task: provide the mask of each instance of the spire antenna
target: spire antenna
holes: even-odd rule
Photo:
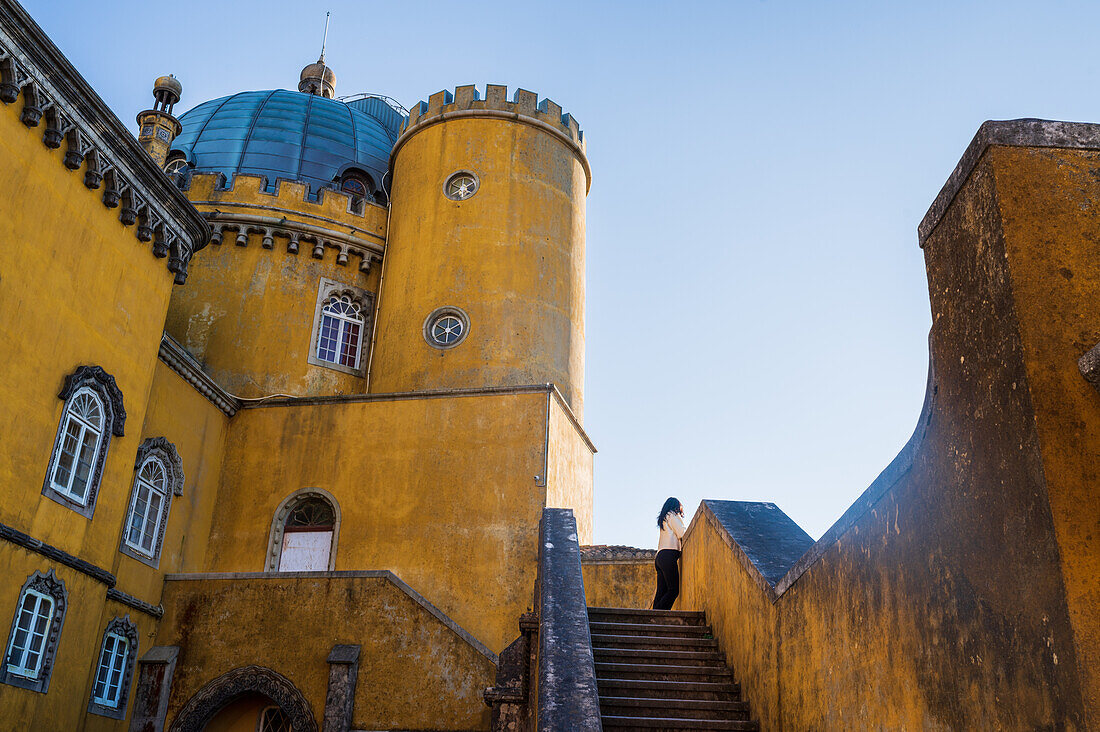
[[[329,21],[331,13],[329,10],[326,14],[325,28],[319,62],[324,64],[325,50],[327,42],[327,37],[329,26]]]

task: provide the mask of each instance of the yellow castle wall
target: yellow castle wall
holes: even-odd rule
[[[651,608],[655,590],[655,572],[653,559],[609,561],[589,561],[582,558],[581,565],[585,591],[586,604],[591,607],[620,607],[642,609]]]
[[[553,395],[549,395],[548,432],[550,450],[548,457],[546,481],[546,508],[572,508],[577,525],[579,542],[583,545],[593,543],[593,470],[594,450],[571,420],[566,410]]]
[[[281,501],[299,488],[318,487],[330,492],[340,504],[341,524],[335,563],[336,570],[389,569],[497,653],[514,638],[517,618],[531,603],[536,564],[538,519],[547,494],[535,483],[546,462],[546,392],[534,392],[271,407],[243,410],[233,418],[205,568],[209,571],[260,571],[264,569],[272,517]]]
[[[324,278],[374,293],[378,286],[380,266],[376,261],[367,273],[360,272],[360,258],[352,254],[345,265],[337,264],[337,250],[326,246],[322,259],[313,258],[313,241],[300,241],[298,254],[288,253],[288,239],[274,236],[272,249],[264,249],[260,232],[249,234],[246,247],[236,245],[237,231],[227,231],[221,244],[211,244],[192,261],[187,285],[174,293],[164,329],[193,354],[218,384],[234,395],[249,397],[279,394],[298,396],[365,392],[366,378],[308,363],[320,279]],[[344,233],[364,243],[383,243],[386,209],[366,203],[363,215],[348,212],[348,196],[327,190],[320,203],[305,201],[305,184],[281,182],[277,196],[261,191],[259,176],[238,175],[229,190],[216,190],[213,175],[195,175],[187,195],[201,212],[220,211],[226,219],[210,219],[213,226],[238,214],[286,218],[288,228],[298,222]],[[370,326],[363,335],[362,358],[365,367],[370,338]]]
[[[481,690],[493,683],[496,665],[387,578],[298,576],[168,580],[165,591],[165,614],[157,640],[159,644],[181,646],[168,717],[169,726],[185,702],[203,685],[234,668],[253,664],[268,667],[288,678],[306,698],[318,723],[323,715],[329,672],[328,656],[335,644],[360,644],[361,651],[352,729],[428,729],[471,730],[488,728],[488,709],[480,697]]]
[[[1093,727],[1100,726],[1100,493],[1095,455],[1100,454],[1100,394],[1080,376],[1076,359],[1100,341],[1100,252],[1092,243],[1100,240],[1100,218],[1093,209],[1100,152],[998,147],[992,151],[1000,211],[1026,366],[1043,460],[1043,473],[1061,559],[1061,570],[1082,680],[1082,691]]]
[[[5,378],[0,385],[0,421],[4,426],[4,449],[0,454],[0,521],[111,572],[120,560],[118,544],[134,474],[134,460],[140,442],[173,275],[133,233],[118,221],[118,210],[103,207],[101,193],[83,186],[84,168],[72,172],[62,165],[64,149],[50,150],[42,144],[43,124],[29,129],[18,120],[23,101],[0,106],[0,280],[0,338],[5,350]],[[32,572],[54,570],[68,590],[68,605],[47,695],[0,684],[0,706],[5,720],[17,719],[28,729],[81,729],[106,620],[128,612],[147,640],[152,619],[105,600],[106,586],[49,558],[0,541],[0,621],[9,629],[21,585]],[[41,494],[64,403],[57,397],[66,376],[81,365],[99,365],[116,378],[127,414],[124,436],[112,436],[105,460],[95,511],[90,520]],[[86,729],[125,729],[125,724],[97,717]]]
[[[389,244],[370,388],[372,393],[459,387],[556,383],[578,417],[583,419],[584,340],[584,243],[586,176],[579,160],[562,142],[535,127],[498,119],[462,118],[428,126],[415,132],[395,155]],[[460,307],[470,318],[469,336],[456,347],[442,350],[428,346],[423,336],[424,321],[437,307]],[[443,195],[444,182],[458,170],[471,170],[481,179],[478,193],[463,201],[452,201]]]
[[[165,572],[198,571],[204,564],[208,537],[219,489],[229,418],[163,362],[157,361],[142,438],[164,437],[174,444],[181,458],[184,476],[183,495],[172,497],[159,563],[155,568],[123,554],[118,555],[116,570],[120,589],[154,605],[158,605]]]

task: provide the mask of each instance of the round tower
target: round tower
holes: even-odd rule
[[[182,94],[182,85],[172,74],[155,79],[153,92],[155,103],[153,108],[137,114],[139,128],[138,140],[160,167],[165,164],[168,152],[174,140],[182,130],[181,123],[172,114],[174,106],[180,99]]]
[[[576,121],[553,102],[521,89],[508,101],[506,87],[489,85],[483,100],[472,85],[438,93],[413,109],[391,155],[391,216],[369,389],[374,393],[555,383],[578,416],[583,410],[585,273],[585,201],[591,178],[582,135]]]

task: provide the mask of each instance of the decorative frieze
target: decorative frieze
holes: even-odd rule
[[[204,372],[198,362],[176,341],[164,332],[158,356],[165,364],[190,384],[202,395],[221,410],[227,416],[232,417],[241,406],[239,401],[220,387],[209,375]]]
[[[311,247],[311,256],[316,259],[324,259],[327,251],[335,249],[337,265],[347,266],[352,256],[359,260],[358,270],[365,275],[369,273],[372,262],[381,262],[384,252],[384,244],[357,238],[337,230],[282,218],[247,214],[216,212],[204,212],[212,229],[211,244],[221,245],[229,239],[242,248],[248,246],[250,235],[257,235],[264,249],[274,249],[276,238],[285,241],[286,251],[291,254],[298,254],[303,241]]]
[[[104,187],[102,202],[108,208],[120,207],[119,220],[126,226],[135,226],[135,235],[141,242],[153,242],[152,250],[155,257],[168,259],[167,266],[177,284],[184,284],[191,257],[208,242],[208,230],[198,213],[146,153],[131,134],[18,4],[8,0],[0,0],[0,103],[16,104],[22,96],[21,122],[29,128],[43,127],[42,143],[51,150],[66,146],[62,164],[72,172],[85,165],[84,185],[92,191]]]

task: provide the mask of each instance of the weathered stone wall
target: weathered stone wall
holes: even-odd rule
[[[488,728],[488,709],[480,698],[480,691],[493,683],[496,657],[402,585],[378,571],[342,574],[171,576],[164,586],[165,615],[158,633],[157,644],[180,646],[168,717],[169,726],[192,696],[209,682],[234,669],[255,665],[272,670],[288,679],[306,700],[318,725],[323,717],[329,677],[328,659],[336,644],[360,645],[361,650],[355,689],[352,729],[430,729],[471,730]],[[256,709],[251,709],[254,729]]]
[[[1091,202],[1100,191],[1093,172],[1100,131],[1089,124],[1065,134],[1059,124],[1022,121],[985,126],[922,227],[933,316],[928,396],[914,436],[900,455],[828,533],[768,591],[753,563],[740,560],[721,537],[722,529],[701,511],[685,542],[683,608],[705,609],[765,729],[887,728],[892,729],[1089,729],[1096,726],[1095,668],[1097,613],[1093,576],[1100,545],[1095,539],[1097,493],[1091,470],[1073,453],[1094,454],[1092,423],[1100,425],[1100,402],[1073,375],[1077,359],[1100,333],[1093,285],[1068,285],[1080,272],[1086,282],[1099,263],[1091,243],[1100,232]]]
[[[631,547],[602,546],[581,546],[581,560],[587,606],[593,607],[618,607],[646,609],[651,607],[655,592],[656,580],[654,564],[655,550],[644,550]]]

